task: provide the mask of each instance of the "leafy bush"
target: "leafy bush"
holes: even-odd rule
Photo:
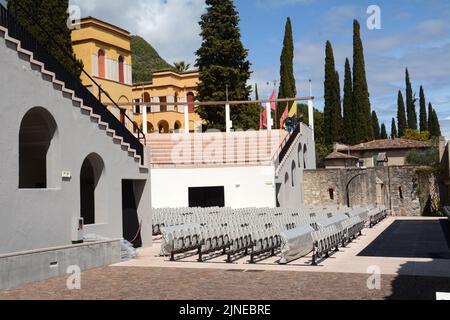
[[[431,148],[426,150],[413,150],[408,153],[406,157],[406,160],[407,164],[411,165],[426,166],[437,166],[439,163],[439,152],[438,148],[434,147]]]

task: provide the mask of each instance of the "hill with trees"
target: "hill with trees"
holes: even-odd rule
[[[131,45],[133,65],[132,67],[133,75],[133,81],[134,83],[151,81],[153,72],[156,71],[166,69],[173,69],[173,66],[166,62],[152,46],[146,40],[139,36],[131,36]]]

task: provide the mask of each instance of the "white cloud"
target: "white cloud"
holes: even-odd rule
[[[279,7],[297,5],[308,5],[316,2],[316,0],[257,0],[256,2],[257,6],[261,7],[265,7],[269,6],[274,7]]]
[[[69,3],[80,6],[81,10],[83,16],[93,16],[128,30],[133,34],[139,35],[146,39],[160,54],[165,59],[170,63],[178,61],[184,60],[192,64],[195,62],[195,52],[201,44],[199,21],[202,13],[205,11],[205,4],[204,0],[155,0],[151,1],[141,0],[136,0],[131,2],[126,0],[116,0],[112,1],[106,0],[71,0]]]

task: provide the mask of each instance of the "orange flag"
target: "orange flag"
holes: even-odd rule
[[[286,105],[286,108],[280,120],[280,128],[283,128],[284,127],[284,123],[285,121],[289,116],[288,102]]]

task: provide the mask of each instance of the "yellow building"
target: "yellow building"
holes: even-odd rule
[[[184,106],[187,105],[189,110],[189,131],[201,130],[202,120],[194,110],[197,85],[199,81],[199,71],[192,71],[179,73],[171,70],[161,70],[153,73],[153,81],[133,85],[133,102],[139,102],[172,103],[176,102],[180,103],[180,106],[162,105],[156,105],[147,108],[147,122],[146,127],[143,123],[142,111],[139,107],[135,110],[139,115],[135,114],[135,120],[142,128],[147,129],[147,133],[159,132],[160,133],[168,133],[183,129],[185,121]]]
[[[86,17],[75,23],[75,28],[72,32],[72,43],[75,55],[79,59],[83,61],[85,69],[89,74],[110,96],[117,103],[127,103],[131,102],[132,92],[132,66],[131,43],[131,37],[129,32],[118,27],[92,17]],[[133,111],[131,106],[118,109],[114,107],[109,107],[111,112],[117,116],[127,126],[128,130],[132,130],[132,125],[130,121],[125,118],[125,114],[131,119],[133,119]],[[83,73],[81,77],[83,84],[97,97],[105,104],[112,103],[104,94],[99,94],[99,88]]]

